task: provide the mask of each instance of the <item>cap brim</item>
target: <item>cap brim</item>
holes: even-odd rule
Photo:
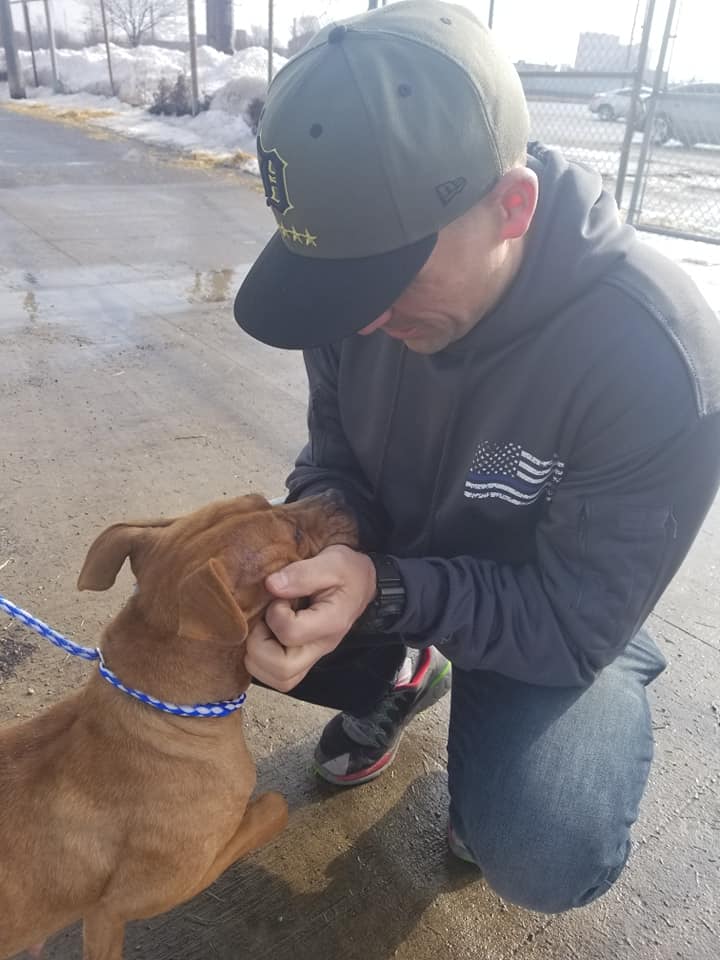
[[[288,349],[302,349],[326,345],[346,338],[369,324],[391,306],[407,287],[428,259],[436,243],[437,233],[402,248],[376,256],[354,259],[322,259],[290,253],[277,232],[263,250],[246,277],[237,294],[234,305],[235,319],[241,328],[256,339],[272,346]]]

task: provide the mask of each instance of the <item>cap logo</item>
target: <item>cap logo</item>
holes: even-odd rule
[[[257,145],[260,172],[268,205],[272,207],[282,216],[294,207],[287,191],[286,173],[287,163],[280,155],[276,148],[267,151],[263,146],[259,135]]]
[[[436,192],[443,206],[447,206],[454,198],[462,192],[467,183],[465,177],[459,177],[439,184],[435,188]]]

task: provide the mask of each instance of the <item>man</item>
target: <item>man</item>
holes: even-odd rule
[[[447,691],[453,664],[448,770],[451,849],[477,865],[500,896],[529,908],[551,913],[586,904],[607,891],[624,867],[652,756],[652,730],[645,688],[664,668],[663,656],[641,626],[685,557],[718,487],[720,468],[720,338],[715,317],[688,278],[624,227],[598,175],[528,141],[528,115],[518,76],[483,26],[465,9],[432,0],[408,0],[324,29],[273,81],[259,128],[258,149],[266,195],[279,227],[236,296],[235,318],[253,336],[276,347],[304,349],[310,388],[309,440],[288,480],[290,499],[338,489],[358,518],[362,548],[332,547],[269,578],[267,587],[278,598],[248,641],[247,665],[259,682],[343,711],[326,726],[314,757],[320,775],[343,786],[366,781],[388,768],[408,721]]]

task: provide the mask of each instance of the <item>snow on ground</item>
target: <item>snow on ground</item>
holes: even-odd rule
[[[255,153],[255,137],[243,117],[212,109],[202,112],[195,117],[154,116],[144,108],[134,107],[114,98],[85,93],[71,94],[53,94],[49,88],[32,89],[32,98],[24,101],[8,101],[6,84],[0,84],[0,101],[6,100],[10,109],[33,112],[46,119],[56,119],[88,128],[97,127],[108,129],[153,145],[173,148],[183,153],[198,154],[218,162],[228,162],[248,173],[259,175],[259,169]]]
[[[41,49],[35,53],[40,88],[35,88],[30,53],[19,51],[29,100],[14,102],[16,108],[34,108],[46,115],[74,119],[88,125],[104,127],[149,143],[220,158],[248,154],[248,158],[240,158],[241,168],[255,174],[259,173],[255,155],[255,138],[247,122],[247,107],[254,98],[264,96],[267,80],[267,50],[254,46],[229,56],[206,46],[198,48],[198,70],[201,99],[208,95],[212,98],[210,108],[194,117],[155,116],[147,112],[162,78],[173,84],[180,72],[189,76],[189,53],[148,45],[133,49],[110,45],[113,75],[117,96],[112,97],[104,45],[99,45],[79,50],[57,50],[57,63],[62,93],[53,94],[49,52]],[[273,64],[276,70],[286,62],[285,58],[274,54]],[[7,99],[7,85],[0,85],[0,99]]]

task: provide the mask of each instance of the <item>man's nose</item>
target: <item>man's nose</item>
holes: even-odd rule
[[[392,315],[392,308],[389,308],[369,324],[358,331],[359,335],[369,335],[386,324],[390,319]]]

